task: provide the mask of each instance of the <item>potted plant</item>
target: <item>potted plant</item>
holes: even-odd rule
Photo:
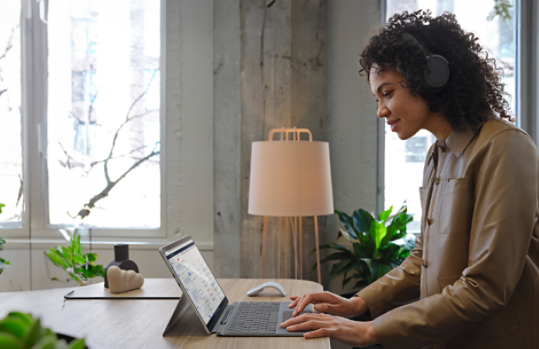
[[[76,230],[70,240],[70,246],[53,247],[46,251],[46,255],[53,264],[62,269],[74,280],[77,281],[80,286],[84,285],[88,279],[99,276],[104,277],[105,273],[105,268],[101,265],[97,265],[95,262],[98,257],[96,253],[82,253],[82,250],[80,242],[80,237]],[[53,280],[57,280],[55,277]]]
[[[360,289],[375,281],[397,266],[407,257],[414,246],[414,239],[406,238],[406,225],[413,220],[413,215],[407,213],[407,208],[404,204],[395,214],[391,215],[393,206],[379,214],[378,218],[362,209],[355,210],[352,216],[340,211],[336,210],[340,220],[345,229],[340,229],[336,241],[343,240],[347,244],[340,244],[336,242],[320,246],[320,249],[329,249],[333,252],[320,262],[336,261],[329,273],[330,281],[341,275],[345,276],[342,283],[343,287],[351,281],[356,280],[353,289]],[[400,244],[395,240],[401,240]],[[317,268],[316,263],[313,269]]]
[[[0,257],[0,273],[1,275],[3,271],[6,266],[10,264],[10,262]],[[2,250],[2,245],[6,243],[6,242],[1,236],[0,239],[0,250]],[[0,213],[2,213],[2,209],[5,205],[0,203]]]
[[[53,348],[58,349],[81,349],[86,348],[84,339],[76,339],[68,336],[56,334],[49,329],[41,327],[40,319],[35,319],[29,314],[18,312],[10,312],[4,319],[0,320],[0,348],[11,349],[24,349],[28,348],[43,349]]]

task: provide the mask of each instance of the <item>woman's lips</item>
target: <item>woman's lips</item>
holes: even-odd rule
[[[400,121],[401,120],[396,120],[398,121],[392,122],[390,123],[391,131],[394,132],[395,132],[396,128]]]

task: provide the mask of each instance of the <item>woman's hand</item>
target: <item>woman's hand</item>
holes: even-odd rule
[[[289,308],[295,308],[293,315],[294,317],[302,311],[303,311],[308,304],[312,303],[316,311],[347,317],[352,317],[360,315],[368,311],[368,307],[365,301],[359,297],[353,297],[350,299],[344,298],[328,291],[323,291],[325,292],[309,293],[300,296],[293,296],[289,298],[294,301],[289,306]]]
[[[373,321],[367,322],[360,322],[336,316],[324,314],[307,314],[307,313],[292,318],[281,324],[281,328],[287,328],[288,331],[301,331],[312,330],[304,334],[304,338],[315,338],[328,336],[350,345],[362,347],[379,343],[378,339],[374,331]]]

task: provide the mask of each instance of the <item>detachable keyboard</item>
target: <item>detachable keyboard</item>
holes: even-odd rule
[[[232,318],[227,321],[232,321],[224,333],[227,335],[236,335],[240,334],[247,335],[254,335],[275,334],[277,327],[277,322],[280,304],[271,302],[242,302],[237,305],[238,309]]]
[[[280,327],[280,324],[292,317],[293,310],[288,309],[289,302],[235,302],[229,305],[220,320],[220,327],[216,334],[223,336],[277,336],[282,337],[299,336],[303,336],[304,331],[290,332]]]

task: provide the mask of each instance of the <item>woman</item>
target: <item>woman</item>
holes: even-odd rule
[[[356,346],[382,343],[385,348],[524,348],[539,349],[539,291],[538,154],[534,143],[526,133],[508,122],[507,104],[494,61],[484,54],[474,35],[463,31],[452,13],[433,18],[428,11],[393,16],[381,32],[371,39],[361,55],[360,63],[378,103],[378,114],[402,140],[409,139],[421,129],[429,130],[437,139],[427,154],[424,171],[423,186],[420,190],[423,212],[421,233],[416,242],[416,247],[402,264],[348,300],[328,292],[315,293],[293,298],[294,317],[280,325],[291,331],[313,330],[303,335],[308,338],[328,336]],[[442,56],[449,71],[448,79],[439,86],[430,82],[429,60],[436,55]],[[314,303],[317,311],[331,314],[305,314],[297,316],[309,303]],[[375,321],[359,322],[346,319],[361,314]]]

